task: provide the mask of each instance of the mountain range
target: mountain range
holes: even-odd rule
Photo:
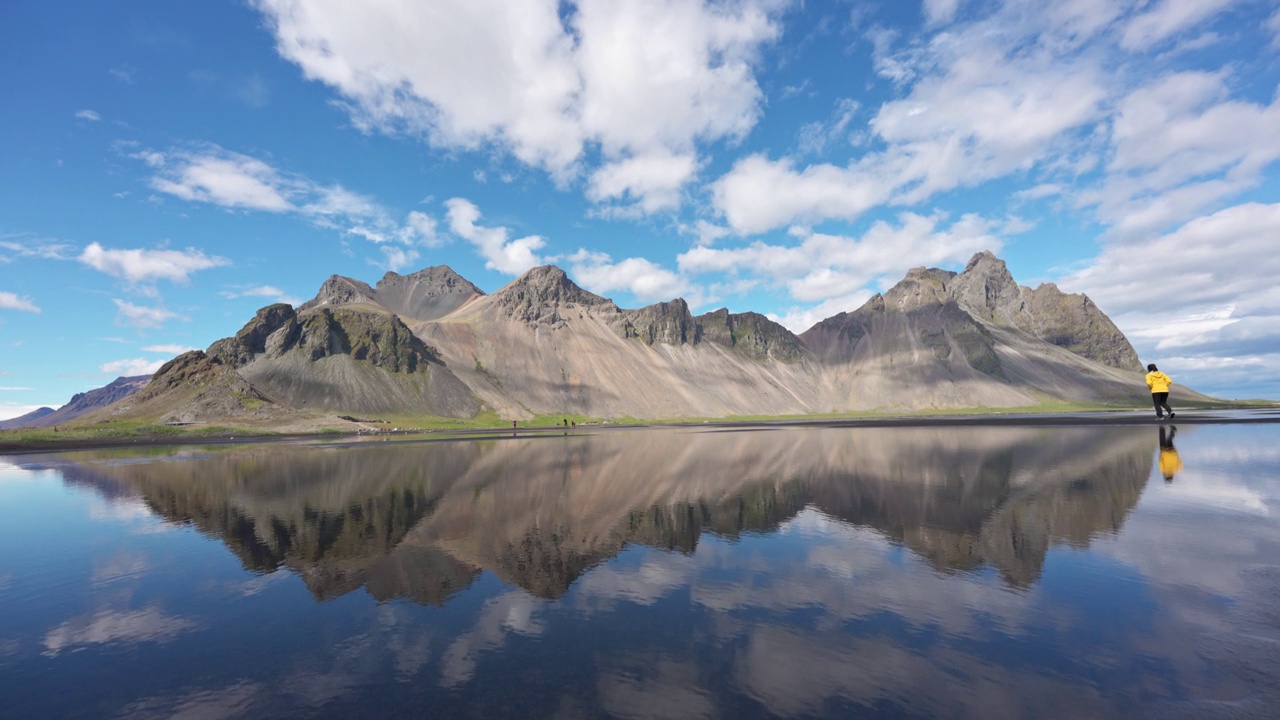
[[[510,420],[549,415],[650,419],[798,415],[868,411],[903,412],[969,408],[1026,408],[1053,402],[1139,406],[1148,401],[1138,356],[1126,337],[1088,297],[1045,284],[1034,289],[1016,284],[1003,261],[987,252],[975,255],[962,272],[918,268],[858,309],[827,318],[798,336],[764,315],[720,309],[695,316],[682,298],[629,310],[581,288],[556,266],[536,267],[490,295],[443,265],[403,276],[389,271],[375,286],[336,274],[323,283],[315,298],[295,308],[281,303],[262,308],[237,334],[178,357],[161,368],[144,389],[92,414],[85,420],[132,419],[165,422],[227,422],[284,427],[340,423],[339,416],[472,418],[485,411]],[[1178,386],[1175,399],[1210,399]]]

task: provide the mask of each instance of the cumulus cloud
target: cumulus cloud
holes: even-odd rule
[[[118,309],[117,324],[129,325],[139,329],[159,328],[166,322],[173,319],[188,319],[178,314],[160,307],[152,307],[140,306],[118,299],[112,299]]]
[[[0,309],[14,310],[24,312],[39,314],[42,310],[33,303],[29,297],[21,297],[12,292],[4,291],[0,291]]]
[[[267,18],[281,56],[299,66],[305,75],[335,89],[357,126],[369,131],[421,136],[435,146],[471,150],[496,146],[563,183],[577,174],[588,148],[598,148],[605,164],[592,175],[589,192],[598,202],[619,202],[636,213],[672,209],[696,165],[697,143],[742,137],[757,123],[763,98],[752,69],[759,49],[779,36],[778,13],[787,3],[776,0],[746,0],[734,3],[680,0],[578,0],[564,13],[556,0],[510,3],[497,0],[440,2],[423,5],[377,0],[354,6],[333,0],[302,3],[289,0],[258,0],[254,3]]]
[[[189,201],[206,203],[230,209],[297,214],[320,227],[363,238],[377,244],[394,243],[435,247],[440,244],[435,219],[421,211],[410,211],[401,221],[376,200],[336,184],[326,185],[301,175],[282,171],[265,161],[208,144],[201,144],[191,148],[170,150],[164,153],[152,150],[141,150],[130,154],[156,170],[150,181],[153,189]]]
[[[88,109],[83,109],[75,113],[74,117],[84,120],[94,122],[100,121],[101,119],[100,115],[95,111]]]
[[[666,269],[646,259],[637,257],[627,258],[615,263],[608,254],[581,249],[569,257],[571,274],[587,289],[602,295],[619,290],[627,291],[642,302],[652,302],[684,297],[689,304],[695,307],[702,305],[706,300],[704,292],[676,273]]]
[[[79,257],[79,261],[96,270],[132,283],[140,283],[162,279],[184,284],[188,282],[190,274],[202,270],[230,265],[230,261],[225,258],[206,255],[195,247],[183,250],[107,249],[95,242],[86,247]]]
[[[1138,240],[1111,241],[1087,267],[1060,280],[1062,288],[1086,293],[1111,315],[1121,329],[1132,338],[1143,357],[1161,358],[1162,370],[1185,371],[1212,387],[1226,387],[1213,370],[1229,358],[1248,359],[1269,377],[1280,376],[1280,365],[1273,349],[1280,346],[1280,291],[1274,280],[1280,272],[1280,259],[1274,251],[1274,239],[1280,235],[1280,204],[1251,203],[1234,206],[1194,220],[1169,233]],[[1186,362],[1193,357],[1204,358],[1204,362]],[[1182,359],[1166,362],[1163,358],[1172,356]]]
[[[775,284],[785,286],[792,298],[804,302],[824,301],[844,297],[851,302],[861,288],[885,276],[896,279],[912,266],[957,264],[966,261],[974,254],[983,250],[997,251],[1003,243],[993,232],[994,223],[975,215],[967,215],[945,227],[942,215],[924,216],[913,213],[902,213],[896,226],[883,221],[877,222],[858,238],[802,231],[799,244],[781,245],[757,241],[745,246],[733,248],[694,247],[678,257],[680,271],[689,274],[716,273],[749,273],[765,277]]]
[[[1058,158],[1061,149],[1103,117],[1108,91],[1104,69],[1094,56],[1063,51],[1069,18],[1028,20],[1018,7],[1007,7],[991,15],[895,49],[893,33],[876,33],[873,58],[878,75],[904,86],[905,94],[876,108],[867,127],[873,140],[868,150],[843,166],[824,161],[799,167],[795,158],[772,159],[759,153],[742,159],[712,185],[713,204],[738,234],[753,234],[794,223],[856,218],[869,209],[886,204],[915,205],[948,190],[972,186]]]
[[[510,275],[518,275],[531,268],[544,264],[544,260],[535,252],[545,246],[545,240],[540,236],[532,235],[512,240],[506,227],[487,227],[476,224],[482,215],[477,206],[464,198],[452,198],[446,202],[448,222],[451,232],[471,243],[486,261],[486,268]]]
[[[100,372],[110,375],[126,376],[152,375],[168,360],[150,360],[139,358],[131,358],[112,361],[102,364],[99,368]]]
[[[292,296],[280,289],[270,285],[262,285],[245,288],[240,290],[224,291],[219,293],[220,296],[228,299],[251,298],[262,298],[281,303],[287,303],[294,306],[300,305],[303,301],[299,298]]]

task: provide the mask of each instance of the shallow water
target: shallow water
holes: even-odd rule
[[[344,446],[268,445],[108,450],[0,458],[0,710],[7,717],[716,717],[1272,717],[1280,695],[1280,425],[1183,427],[1173,442],[1181,467],[1165,482],[1157,430],[1151,427],[647,429],[477,440]]]

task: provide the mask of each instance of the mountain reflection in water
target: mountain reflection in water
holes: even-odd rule
[[[94,502],[89,531],[40,519],[68,516],[44,496],[25,519],[17,505],[0,505],[0,561],[0,604],[0,706],[21,716],[627,717],[1269,717],[1279,695],[1280,597],[1280,425],[1191,428],[1176,437],[1183,467],[1172,485],[1161,481],[1159,432],[1149,427],[645,429],[423,442],[97,450],[20,459],[21,472],[61,479],[65,503]],[[23,564],[24,547],[58,547]],[[0,483],[2,493],[47,486]]]
[[[1002,430],[941,428],[904,432],[892,429],[687,432],[651,431],[480,441],[317,448],[248,447],[181,462],[87,463],[66,476],[85,483],[106,480],[133,488],[157,514],[221,538],[248,570],[269,572],[285,565],[300,575],[317,599],[335,598],[363,586],[378,600],[403,598],[439,604],[487,570],[538,597],[556,599],[587,569],[618,554],[629,543],[692,554],[703,532],[726,538],[771,531],[809,506],[834,519],[874,529],[917,553],[940,571],[967,571],[989,563],[1011,586],[1024,587],[1036,580],[1051,543],[1086,544],[1095,533],[1116,531],[1141,494],[1151,471],[1155,437],[1100,428]]]

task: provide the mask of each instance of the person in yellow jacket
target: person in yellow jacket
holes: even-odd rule
[[[1156,414],[1158,419],[1163,419],[1163,412],[1167,412],[1169,419],[1175,417],[1175,412],[1168,406],[1168,396],[1172,381],[1169,376],[1159,371],[1155,364],[1147,364],[1146,383],[1151,392]]]
[[[1159,469],[1166,482],[1172,482],[1175,474],[1182,469],[1183,464],[1173,443],[1177,430],[1176,426],[1169,426],[1167,433],[1165,426],[1160,426],[1159,431],[1160,452],[1158,462]]]

